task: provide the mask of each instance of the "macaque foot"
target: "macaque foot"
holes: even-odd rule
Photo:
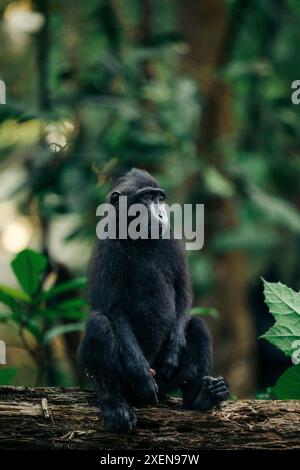
[[[102,411],[104,419],[104,424],[106,429],[113,432],[120,433],[124,433],[129,432],[136,426],[137,420],[134,412],[130,405],[126,403],[119,403],[112,406],[103,406]]]
[[[228,399],[230,394],[228,386],[223,377],[220,376],[216,378],[205,376],[202,380],[202,384],[200,392],[194,403],[193,408],[198,410],[205,411],[209,410],[223,401]]]

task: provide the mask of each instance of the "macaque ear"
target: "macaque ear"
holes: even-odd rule
[[[119,191],[114,191],[110,196],[110,203],[114,205],[117,203],[121,194]]]

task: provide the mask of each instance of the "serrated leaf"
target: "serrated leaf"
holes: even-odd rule
[[[260,337],[266,339],[281,350],[288,356],[292,356],[294,350],[294,346],[295,341],[300,340],[300,293],[294,291],[281,283],[271,283],[264,280],[264,291],[265,301],[268,306],[270,311],[276,320],[274,325],[264,334]]]
[[[278,399],[295,399],[300,400],[300,364],[297,364],[290,367],[283,373],[272,390]]]
[[[47,260],[45,256],[30,249],[26,249],[17,255],[11,264],[14,272],[21,286],[25,292],[31,296],[35,294],[39,288],[40,282],[40,275],[45,269],[47,264]]]

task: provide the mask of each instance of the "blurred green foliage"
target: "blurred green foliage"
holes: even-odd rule
[[[37,278],[43,274],[43,263],[55,262],[48,243],[51,222],[76,214],[77,225],[67,235],[67,241],[92,243],[95,237],[96,207],[105,199],[111,180],[133,166],[148,169],[158,178],[168,193],[169,201],[199,203],[215,208],[225,201],[233,202],[236,213],[234,227],[227,227],[225,214],[206,212],[206,241],[202,253],[188,252],[196,304],[210,304],[216,282],[215,262],[230,252],[242,251],[246,256],[247,297],[261,274],[269,273],[291,286],[299,286],[300,276],[298,258],[300,254],[300,191],[299,107],[291,105],[291,82],[300,77],[300,64],[297,58],[300,39],[300,4],[295,0],[277,0],[225,1],[230,39],[226,57],[213,74],[230,88],[234,132],[227,136],[217,136],[212,146],[218,150],[218,164],[201,150],[205,104],[204,92],[183,65],[189,50],[185,39],[179,31],[180,18],[172,0],[154,1],[151,18],[145,16],[145,3],[137,0],[96,0],[72,2],[52,0],[23,3],[0,0],[0,39],[1,43],[0,76],[7,84],[7,105],[0,107],[0,160],[3,171],[14,169],[16,177],[1,189],[2,200],[13,199],[23,214],[36,217],[42,229],[41,249],[47,259],[36,258],[33,278],[25,279],[22,272],[28,270],[27,259],[17,259],[13,267],[23,290],[16,293],[0,290],[13,301],[16,316],[20,305],[31,312],[38,306],[34,316],[28,316],[26,325],[42,345],[52,328],[56,328],[55,317],[62,309],[69,320],[81,321],[80,298],[72,299],[68,305],[51,305],[52,299],[42,299]],[[23,31],[20,22],[13,21],[23,8],[41,15],[48,28]],[[37,325],[41,318],[41,311],[51,326],[41,332]],[[205,40],[198,48],[206,48]]]
[[[86,288],[86,277],[77,278],[48,287],[44,287],[51,272],[47,271],[47,258],[43,255],[27,248],[15,257],[11,264],[16,277],[22,289],[18,290],[7,286],[0,285],[0,301],[8,310],[0,312],[0,323],[12,323],[18,326],[17,330],[22,340],[25,350],[31,355],[40,371],[39,380],[43,381],[44,375],[47,384],[47,375],[50,365],[47,359],[47,345],[57,336],[73,332],[83,331],[84,321],[87,311],[87,305],[85,297],[77,292]],[[1,371],[0,383],[5,383],[13,378],[12,368],[7,368]],[[68,298],[63,297],[67,294]]]

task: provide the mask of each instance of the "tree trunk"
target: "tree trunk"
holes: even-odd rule
[[[169,399],[161,403],[156,407],[148,407],[137,410],[138,426],[131,434],[112,434],[104,430],[94,391],[75,388],[66,389],[60,388],[31,388],[3,386],[0,389],[0,449],[117,449],[121,450],[140,449],[252,449],[300,449],[300,401],[267,401],[245,400],[223,404],[221,409],[206,413],[182,410],[178,399]]]
[[[229,18],[224,0],[205,0],[198,2],[191,0],[177,0],[179,28],[187,43],[188,49],[183,61],[183,67],[198,83],[203,96],[203,111],[199,131],[198,149],[199,157],[222,172],[225,158],[221,147],[227,144],[234,135],[234,124],[231,89],[222,78],[220,72],[230,54],[232,37],[236,37],[236,30],[247,2],[239,1],[234,14]],[[221,318],[215,328],[214,334],[216,338],[215,355],[215,372],[225,376],[233,393],[241,398],[250,396],[253,392],[255,351],[254,332],[246,297],[246,267],[247,261],[245,253],[236,250],[225,253],[217,259],[215,264],[216,280],[214,304],[221,313]],[[207,218],[206,236],[209,230],[210,220],[215,228],[208,236],[212,240],[214,233],[229,229],[235,229],[239,224],[236,204],[234,198],[221,198],[206,205]],[[216,228],[216,221],[220,224]]]

